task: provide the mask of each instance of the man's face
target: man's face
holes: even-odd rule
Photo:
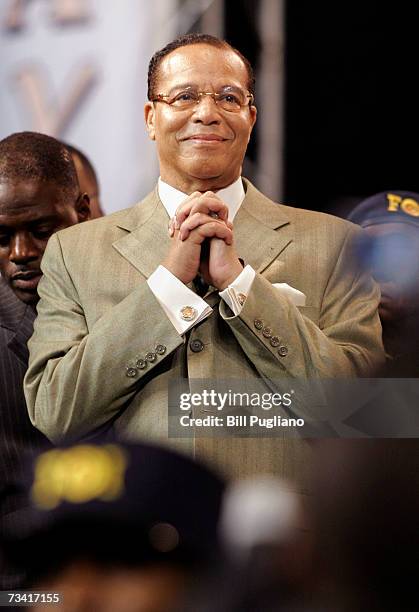
[[[380,316],[383,322],[395,321],[419,311],[419,229],[410,224],[396,223],[384,223],[365,227],[365,229],[371,240],[368,255],[369,262],[372,268],[372,274],[379,284],[382,294],[379,309]]]
[[[53,182],[8,180],[0,183],[0,272],[20,300],[28,304],[34,304],[38,301],[37,286],[41,276],[40,263],[49,237],[55,232],[87,218],[88,212],[88,203],[82,203],[77,200],[77,195],[72,199],[64,195],[59,186]]]
[[[240,176],[242,163],[253,126],[256,119],[256,107],[246,105],[236,112],[223,111],[210,96],[202,96],[199,103],[187,109],[175,108],[163,102],[146,103],[145,116],[150,137],[156,140],[162,180],[188,194],[196,190],[219,189],[229,185]],[[171,95],[190,87],[202,92],[218,92],[229,85],[248,94],[247,84],[248,78],[246,67],[238,55],[232,51],[203,44],[196,44],[178,48],[165,57],[159,66],[155,94]]]

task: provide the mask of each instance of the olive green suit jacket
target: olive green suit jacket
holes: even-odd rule
[[[34,334],[30,342],[30,363],[24,385],[31,422],[56,443],[67,436],[83,438],[110,422],[117,435],[131,438],[163,440],[209,460],[229,475],[238,476],[263,471],[273,471],[292,480],[301,480],[307,460],[306,442],[298,440],[193,437],[186,440],[167,440],[167,392],[169,379],[188,376],[193,390],[193,380],[204,378],[240,379],[298,377],[331,377],[364,375],[382,359],[381,329],[377,313],[379,291],[368,275],[353,269],[351,262],[351,242],[358,229],[346,221],[320,213],[274,204],[245,180],[246,196],[233,224],[237,253],[258,272],[240,314],[235,317],[214,289],[205,298],[214,310],[211,316],[193,329],[187,341],[178,334],[145,281],[165,257],[170,243],[167,213],[155,190],[136,206],[103,218],[74,226],[51,236],[42,262],[44,276],[39,285],[40,300]],[[306,306],[297,308],[272,285],[284,281],[306,294]],[[282,350],[278,351],[255,325],[256,318],[280,338]],[[159,344],[167,350],[142,369],[135,364]],[[199,352],[191,351],[190,340],[200,339],[205,348]]]

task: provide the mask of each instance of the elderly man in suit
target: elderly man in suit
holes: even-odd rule
[[[136,206],[53,236],[44,258],[38,318],[30,345],[30,364],[25,383],[31,421],[55,441],[67,436],[82,437],[109,426],[119,436],[167,440],[168,383],[172,380],[185,377],[193,390],[195,380],[205,378],[246,380],[365,375],[382,357],[381,334],[377,311],[379,292],[369,276],[352,268],[350,260],[351,240],[358,230],[347,222],[326,215],[275,204],[241,176],[242,163],[256,117],[253,72],[246,58],[225,42],[206,35],[188,35],[174,41],[153,56],[149,68],[149,98],[144,111],[149,137],[156,141],[161,175],[156,189]],[[268,469],[293,478],[304,471],[306,443],[296,440],[194,437],[183,440],[169,440],[217,465],[232,477]],[[272,283],[293,285],[281,290]]]

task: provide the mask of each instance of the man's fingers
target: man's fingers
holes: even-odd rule
[[[228,219],[228,208],[226,204],[217,196],[211,192],[208,192],[199,199],[195,200],[191,208],[190,215],[194,214],[196,212],[203,212],[212,216],[218,215],[218,219],[219,218],[224,221]]]
[[[182,223],[179,233],[179,239],[183,241],[187,239],[191,231],[198,227],[207,223],[211,223],[216,222],[224,224],[224,221],[216,219],[211,215],[200,212],[192,214]]]
[[[202,196],[202,192],[196,191],[189,195],[178,207],[175,212],[174,219],[174,228],[179,229],[181,224],[186,217],[189,216],[192,207],[197,198],[199,198]]]
[[[212,213],[217,214],[219,219],[227,220],[228,216],[228,208],[224,202],[215,194],[209,191],[202,194],[199,192],[195,192],[179,206],[176,212],[176,228],[178,230],[187,217],[198,212],[202,212],[206,214]]]
[[[207,238],[218,238],[223,240],[227,245],[231,245],[233,242],[233,233],[231,229],[227,227],[225,223],[218,221],[211,220],[211,221],[205,224],[199,226],[195,229],[191,231],[190,235],[190,239],[201,243]]]
[[[168,230],[169,237],[173,237],[175,230],[175,219],[173,218],[169,219]]]

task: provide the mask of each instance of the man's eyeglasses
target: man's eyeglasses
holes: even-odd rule
[[[217,105],[217,106],[228,112],[239,112],[243,107],[252,105],[255,97],[250,93],[246,93],[237,88],[229,87],[223,89],[218,92],[203,92],[193,88],[188,88],[177,93],[168,95],[162,94],[158,94],[151,100],[154,102],[163,102],[171,106],[176,109],[183,110],[191,109],[200,102],[203,96],[211,96]]]

